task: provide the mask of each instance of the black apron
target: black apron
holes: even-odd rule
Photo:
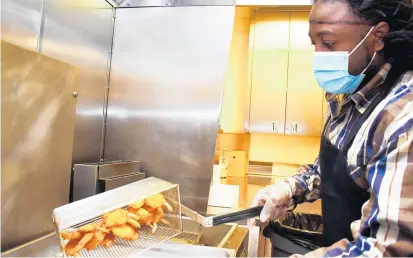
[[[343,146],[339,151],[325,136],[327,128],[328,122],[327,122],[322,136],[319,159],[321,172],[322,204],[323,229],[324,243],[325,246],[329,246],[346,237],[349,241],[353,241],[350,225],[353,221],[359,220],[361,216],[362,205],[370,198],[370,193],[358,187],[350,176],[347,160],[347,153],[356,135],[365,121],[366,121],[375,108],[387,95],[388,90],[382,90],[365,111],[355,122],[345,138]]]

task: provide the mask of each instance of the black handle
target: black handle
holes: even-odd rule
[[[259,216],[263,208],[263,206],[259,206],[257,207],[249,208],[244,210],[227,214],[221,215],[220,215],[213,217],[213,226],[214,226],[226,223],[234,222],[246,219],[253,218]]]
[[[212,222],[214,226],[222,224],[234,222],[246,219],[253,218],[259,216],[264,206],[259,206],[250,208],[244,210],[231,213],[222,215],[219,215],[212,218],[213,220]],[[294,204],[292,208],[287,211],[289,212],[293,211],[297,206],[298,204],[297,198],[293,197]]]

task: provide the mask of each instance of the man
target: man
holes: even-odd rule
[[[261,190],[256,196],[252,206],[265,205],[259,218],[264,221],[280,219],[286,212],[293,198],[299,202],[310,202],[322,198],[322,207],[325,247],[308,254],[312,256],[354,257],[359,256],[408,256],[413,254],[413,7],[410,0],[318,0],[314,5],[310,15],[310,26],[309,35],[315,47],[314,62],[313,68],[319,85],[327,92],[326,96],[329,106],[329,117],[322,136],[320,154],[313,165],[302,166],[296,176]]]

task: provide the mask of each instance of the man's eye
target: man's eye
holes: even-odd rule
[[[333,46],[334,42],[332,41],[323,41],[323,45],[326,47],[331,48]]]

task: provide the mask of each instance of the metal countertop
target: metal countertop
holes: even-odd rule
[[[196,257],[234,257],[234,250],[191,245],[171,243],[164,243],[158,245],[152,249],[134,256],[132,257]],[[6,252],[0,255],[4,257],[57,257],[60,253],[60,248],[58,243],[58,239],[54,233],[52,233],[43,237]]]

